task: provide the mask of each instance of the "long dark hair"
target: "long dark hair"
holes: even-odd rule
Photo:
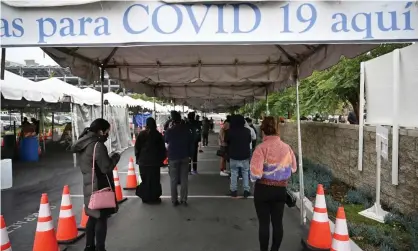
[[[79,138],[83,137],[84,136],[89,132],[93,132],[97,134],[100,131],[104,132],[108,130],[110,128],[110,124],[107,120],[100,118],[98,118],[91,123],[90,126],[85,128],[81,134]]]
[[[146,130],[151,131],[157,131],[157,127],[155,119],[151,117],[150,117],[146,119]]]

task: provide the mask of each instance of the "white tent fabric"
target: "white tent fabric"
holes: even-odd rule
[[[123,98],[129,107],[139,107],[137,106],[141,107],[140,106],[136,99],[134,99],[129,96],[123,96]]]
[[[96,105],[100,105],[100,101],[98,102],[94,99],[87,95],[79,88],[75,86],[65,82],[57,78],[50,78],[39,82],[36,82],[37,88],[42,91],[49,91],[57,95],[62,99],[65,96],[72,96],[72,102],[77,104]]]
[[[49,103],[56,103],[60,100],[60,95],[51,91],[38,88],[37,83],[8,71],[5,71],[5,75],[4,80],[0,80],[1,86],[1,93],[5,99],[12,100],[20,100],[24,99],[28,101],[40,102],[42,100]]]
[[[85,78],[92,77],[90,73],[99,71],[93,69],[98,67],[96,61],[102,62],[110,57],[110,63],[106,69],[111,78],[122,80],[125,87],[130,88],[137,92],[152,96],[175,99],[177,103],[186,103],[194,108],[200,108],[202,99],[209,100],[216,106],[221,103],[226,107],[231,107],[225,100],[233,100],[232,105],[241,105],[252,100],[265,98],[266,93],[279,90],[294,83],[293,77],[299,69],[299,78],[306,78],[315,70],[321,70],[329,67],[338,62],[341,56],[354,57],[375,47],[377,45],[339,44],[321,45],[194,45],[123,47],[116,48],[90,47],[80,47],[76,50],[71,50],[64,48],[43,48],[59,65],[71,67],[74,74]]]
[[[108,100],[109,104],[113,106],[126,107],[127,105],[127,103],[125,99],[121,96],[117,94],[112,92],[107,92],[109,93],[104,94],[104,99],[107,100]]]

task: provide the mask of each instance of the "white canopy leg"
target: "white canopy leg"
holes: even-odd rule
[[[299,89],[299,83],[300,85],[299,76],[299,71],[297,71],[296,78],[296,82],[297,114],[297,120],[298,142],[298,155],[299,167],[298,165],[299,173],[299,181],[300,185],[299,192],[301,204],[300,210],[301,216],[301,225],[304,225],[306,222],[306,217],[304,205],[304,182],[303,163],[302,144],[301,135],[300,114],[300,110]]]

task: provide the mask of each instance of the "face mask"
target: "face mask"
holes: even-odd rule
[[[108,139],[109,135],[107,134],[103,135],[100,135],[99,137],[99,141],[104,142],[106,142]]]

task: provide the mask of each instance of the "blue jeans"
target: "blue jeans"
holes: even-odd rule
[[[230,168],[231,172],[230,191],[233,191],[231,192],[237,191],[237,186],[238,174],[241,167],[241,171],[243,179],[243,185],[244,191],[250,191],[249,178],[249,171],[250,167],[248,159],[244,160],[238,160],[230,159]]]

